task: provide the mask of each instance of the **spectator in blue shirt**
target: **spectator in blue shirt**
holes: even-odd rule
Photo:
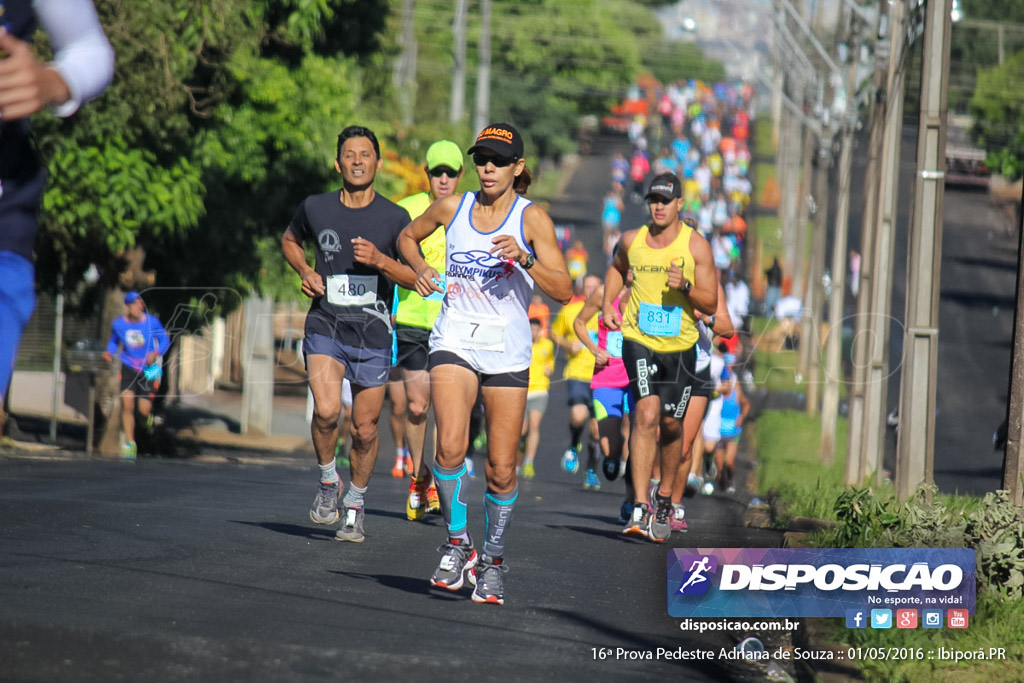
[[[131,290],[125,296],[126,315],[115,320],[112,325],[112,332],[103,358],[111,363],[114,354],[121,350],[118,356],[121,363],[120,383],[122,404],[121,419],[125,439],[122,454],[126,459],[135,459],[137,452],[135,437],[135,419],[136,397],[138,401],[138,411],[146,422],[147,427],[151,426],[152,401],[159,387],[162,372],[159,359],[167,350],[170,344],[169,337],[159,320],[145,312],[145,306],[139,293]]]

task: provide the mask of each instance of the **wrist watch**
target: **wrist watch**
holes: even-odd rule
[[[532,268],[536,262],[535,256],[531,253],[532,254],[528,254],[525,262],[522,266],[526,271]]]
[[[682,284],[681,291],[685,294],[689,294],[692,288],[692,283],[689,281],[684,281],[683,286]]]
[[[714,314],[713,314],[711,315],[710,315],[706,325],[709,330],[713,330],[714,327],[716,322],[716,318]]]

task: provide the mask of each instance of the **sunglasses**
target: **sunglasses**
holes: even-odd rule
[[[472,156],[475,166],[485,166],[490,163],[499,168],[507,167],[517,161],[517,157],[505,157],[489,155],[478,153],[474,153]]]
[[[455,178],[459,173],[447,167],[442,166],[429,170],[429,175],[434,178],[439,178],[446,175],[450,178]]]

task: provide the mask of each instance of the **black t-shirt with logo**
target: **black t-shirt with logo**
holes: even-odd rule
[[[391,347],[391,304],[395,285],[377,270],[355,261],[351,240],[360,237],[372,242],[383,255],[398,260],[397,239],[402,229],[411,222],[407,211],[379,194],[365,208],[348,208],[340,202],[340,191],[308,196],[299,206],[288,228],[302,242],[313,241],[316,246],[316,272],[322,276],[327,292],[325,296],[314,298],[305,325],[305,334],[324,334],[350,346],[382,349]]]

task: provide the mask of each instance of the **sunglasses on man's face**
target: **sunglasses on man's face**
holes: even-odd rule
[[[485,166],[489,163],[491,163],[496,167],[501,168],[506,167],[514,163],[517,159],[514,157],[505,157],[489,155],[478,153],[474,153],[472,156],[475,166]]]
[[[434,178],[439,178],[446,175],[450,178],[455,178],[459,173],[447,167],[440,166],[430,170],[429,175]]]

